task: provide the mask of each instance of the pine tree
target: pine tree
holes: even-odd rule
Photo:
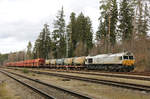
[[[118,9],[116,0],[102,0],[101,2],[100,0],[101,7],[100,5],[101,17],[99,18],[100,22],[97,33],[96,34],[97,38],[96,36],[97,41],[100,41],[102,46],[104,47],[104,52],[108,53],[114,46],[116,42],[117,29],[118,15]]]
[[[112,4],[111,8],[112,6],[111,11],[111,17],[110,22],[111,20],[110,25],[110,42],[112,47],[114,47],[114,46],[116,43],[117,27],[118,17],[118,9],[116,0],[112,0]]]
[[[97,42],[104,40],[106,38],[106,34],[107,34],[105,30],[106,30],[105,27],[105,22],[104,22],[101,20],[100,19],[99,28],[98,26],[98,31],[96,33],[96,38]]]
[[[82,12],[77,16],[79,17],[75,17],[75,13],[71,13],[70,20],[70,21],[67,27],[67,33],[69,40],[69,57],[76,56],[88,55],[93,46],[93,36],[92,25],[91,21],[89,17],[85,17]],[[82,54],[77,53],[79,52],[79,48],[81,50],[82,48]]]
[[[45,42],[44,40],[45,46],[45,57],[46,59],[50,58],[51,44],[50,32],[48,28],[48,25],[46,24],[44,25],[45,37]]]
[[[40,43],[41,39],[40,41],[41,36],[41,32],[40,34],[35,42],[33,50],[33,59],[40,58]]]
[[[76,38],[78,42],[77,42],[78,44],[81,40],[83,43],[85,43],[85,37],[84,37],[86,33],[84,32],[86,31],[85,28],[86,27],[85,18],[82,12],[81,12],[79,16],[77,18],[77,24],[76,22],[77,31]],[[83,45],[84,45],[84,44],[83,44]]]
[[[27,51],[27,59],[32,59],[32,45],[30,41],[28,42]]]
[[[133,21],[134,12],[133,8],[132,3],[129,2],[131,1],[126,0],[122,0],[120,4],[120,8],[119,19],[120,23],[119,28],[119,33],[121,36],[122,41],[123,43],[127,41],[127,42],[131,41],[132,37],[133,29],[133,23],[132,25]]]
[[[101,52],[104,53],[108,53],[108,39],[109,41],[108,36],[108,19],[107,15],[104,17],[104,21],[102,21],[103,19],[100,19],[100,24],[98,28],[98,31],[96,33],[96,39],[99,45],[100,47],[101,45]]]
[[[77,41],[78,43],[76,36],[77,38],[77,34],[76,30],[77,32],[76,21],[75,13],[73,12],[72,12],[70,17],[70,21],[67,27],[67,33],[68,47],[68,57],[70,57],[74,56],[74,52],[76,47]]]
[[[49,32],[48,25],[46,24],[44,24],[44,27],[42,31],[38,37],[38,38],[35,43],[33,51],[33,57],[36,58],[42,58],[46,59],[49,58],[49,55],[51,47],[50,30]]]
[[[83,45],[83,52],[86,52],[82,55],[88,55],[91,48],[92,48],[93,44],[92,39],[93,41],[93,34],[91,21],[89,17],[85,17],[83,14],[82,12],[77,18],[76,25],[76,37],[75,35],[77,43],[76,44],[76,49],[78,45]],[[83,42],[82,43],[82,44],[79,43]]]
[[[86,54],[84,55],[88,55],[90,50],[92,49],[93,45],[93,34],[92,25],[91,21],[89,17],[87,17],[85,18],[86,26],[86,30],[85,28],[86,32],[85,31],[86,35],[85,36],[86,40],[85,38],[86,44],[87,47],[86,48]]]
[[[148,33],[149,23],[148,24],[149,18],[149,13],[148,9],[147,2],[145,2],[140,0],[136,1],[139,2],[137,4],[138,8],[137,6],[138,10],[137,25],[138,23],[137,29],[137,33],[139,37],[146,37]]]
[[[147,2],[145,5],[144,16],[143,30],[143,35],[146,36],[148,35],[148,33],[150,26],[149,24],[150,20],[150,13],[149,15],[150,10],[148,8]]]
[[[37,52],[38,49],[37,44],[37,40],[36,40],[34,45],[32,54],[33,54],[32,58],[34,59],[38,58],[38,52],[37,54],[38,50]]]
[[[66,41],[65,26],[64,13],[63,6],[60,12],[59,10],[57,17],[56,15],[56,19],[57,18],[54,23],[53,39],[53,53],[55,58],[60,58],[65,57],[66,53]]]
[[[143,5],[141,1],[141,0],[136,1],[138,2],[138,14],[139,12],[138,16],[138,20],[137,25],[138,23],[137,30],[138,36],[142,36],[144,31],[143,30],[143,25],[144,21],[143,16]]]

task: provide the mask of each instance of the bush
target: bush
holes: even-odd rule
[[[30,72],[26,69],[23,69],[23,73],[28,73]]]

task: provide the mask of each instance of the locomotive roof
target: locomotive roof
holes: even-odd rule
[[[132,53],[128,52],[123,52],[114,54],[109,53],[111,54],[106,54],[96,55],[96,57],[98,57],[101,56],[99,57],[111,56],[109,57],[114,56],[119,56],[130,55],[134,55]]]
[[[128,52],[120,52],[122,53],[118,53],[112,54],[113,53],[105,54],[101,54],[94,56],[87,56],[87,58],[89,58],[92,57],[90,58],[95,57],[106,57],[110,56],[108,57],[119,56],[130,55],[134,55],[132,53]]]

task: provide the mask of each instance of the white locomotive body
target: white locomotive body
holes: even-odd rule
[[[109,70],[114,71],[112,70],[121,71],[130,71],[134,69],[134,60],[135,62],[133,54],[128,52],[121,52],[123,53],[111,54],[104,54],[93,56],[87,56],[86,58],[85,65],[86,65],[88,69],[100,69]]]

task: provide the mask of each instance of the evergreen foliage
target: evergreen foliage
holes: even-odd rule
[[[77,26],[76,28],[77,24],[77,21],[75,20],[77,20],[74,12],[72,12],[70,17],[70,21],[67,27],[67,36],[68,50],[68,57],[76,56],[74,55],[74,51],[76,47],[77,41],[78,43],[77,38]]]
[[[4,62],[8,60],[8,54],[1,54],[0,52],[0,66],[2,66]]]
[[[101,42],[102,46],[103,46],[105,51],[107,52],[111,51],[109,50],[113,48],[116,43],[117,29],[118,16],[118,12],[117,1],[115,0],[104,0],[100,1],[101,6],[100,7],[101,13],[101,17],[99,18],[100,22],[98,29],[98,31],[96,33],[96,40]]]
[[[28,59],[32,59],[32,45],[30,41],[29,40],[27,47],[27,56],[26,54],[27,58]]]
[[[46,24],[44,24],[44,27],[38,38],[35,43],[33,51],[33,58],[42,58],[46,59],[49,58],[49,55],[51,47],[50,30],[49,32],[48,25]]]
[[[64,18],[65,14],[64,16],[63,6],[60,12],[59,10],[57,17],[56,15],[56,19],[57,18],[54,22],[53,38],[53,52],[54,58],[62,58],[66,56],[66,41],[65,26],[65,22]]]
[[[145,4],[144,17],[143,30],[144,30],[143,33],[144,36],[148,36],[148,32],[150,27],[150,16],[149,11],[148,4]]]
[[[82,55],[88,55],[91,48],[92,48],[93,44],[92,39],[93,41],[93,34],[91,21],[89,17],[86,17],[82,14],[84,13],[80,13],[78,17],[76,19],[75,14],[76,13],[72,13],[70,17],[70,22],[68,26],[67,27],[68,36],[69,40],[69,56],[82,56],[80,55],[79,55],[78,51],[75,51],[82,48]]]
[[[111,20],[110,25],[110,40],[111,46],[114,46],[116,43],[117,29],[118,15],[118,9],[116,0],[112,0],[112,4],[111,8],[112,6],[111,11],[111,17],[110,22]]]
[[[80,12],[80,14],[77,18],[77,24],[76,22],[77,26],[76,24],[77,30],[77,37],[76,35],[77,39],[77,42],[78,40],[77,46],[80,45],[81,41],[83,44],[82,43],[83,46],[83,53],[84,51],[83,55],[88,55],[89,52],[93,45],[92,38],[93,40],[93,34],[91,21],[89,17],[85,17],[82,12],[81,14]]]
[[[129,2],[131,1],[126,0],[122,0],[120,4],[120,8],[119,19],[120,24],[119,27],[119,33],[121,36],[122,42],[129,41],[132,39],[133,27],[133,20],[134,12],[133,8],[132,3]]]
[[[137,16],[138,14],[137,19],[137,25],[138,23],[137,29],[137,33],[139,37],[146,37],[148,35],[149,23],[149,15],[150,17],[148,7],[146,2],[139,0],[137,2],[137,7],[138,5],[137,9],[138,7],[138,12]]]

